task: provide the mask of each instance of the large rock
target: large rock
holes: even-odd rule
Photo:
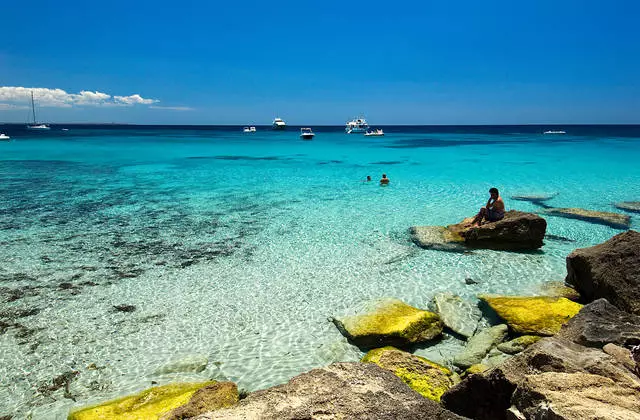
[[[472,218],[465,219],[460,223],[448,226],[446,228],[429,226],[425,227],[411,227],[412,238],[415,243],[424,248],[446,249],[457,250],[463,242],[466,247],[511,250],[535,250],[542,246],[546,228],[546,220],[534,214],[512,210],[507,212],[501,221],[485,223],[478,227],[471,226]]]
[[[497,349],[504,353],[513,355],[521,352],[533,344],[534,344],[542,338],[541,336],[528,335],[524,335],[503,343],[498,344]]]
[[[602,297],[622,310],[640,315],[640,233],[635,231],[627,231],[613,237],[604,243],[588,248],[576,249],[566,258],[567,272],[566,282],[574,286],[588,302]]]
[[[631,212],[640,213],[640,201],[630,201],[626,202],[619,202],[614,204],[615,207],[622,210]]]
[[[107,419],[120,420],[147,419],[152,420],[160,418],[174,409],[187,404],[196,391],[205,387],[215,384],[217,382],[204,382],[202,383],[177,383],[151,388],[134,395],[128,396],[89,407],[82,408],[69,414],[68,420],[90,420]]]
[[[377,302],[370,312],[365,314],[338,318],[334,318],[333,322],[342,334],[354,344],[363,349],[390,346],[400,347],[433,339],[442,333],[443,325],[437,314],[412,307],[397,299],[386,299]]]
[[[437,311],[445,326],[457,333],[466,337],[469,337],[473,335],[477,327],[482,314],[477,305],[464,300],[458,296],[450,293],[440,293],[433,296]]]
[[[439,402],[441,395],[459,381],[457,375],[447,368],[422,357],[411,354],[392,347],[385,347],[369,351],[362,359],[363,363],[374,363],[382,368],[390,371],[400,378],[410,387],[425,397]]]
[[[545,211],[544,214],[580,220],[592,223],[606,225],[618,229],[628,229],[630,225],[630,216],[618,213],[588,210],[577,208],[553,208]]]
[[[175,409],[162,416],[159,420],[180,420],[189,418],[222,408],[230,407],[239,402],[239,396],[237,386],[231,382],[219,382],[214,384],[201,388],[195,392],[186,404]]]
[[[640,344],[640,316],[630,314],[622,311],[604,299],[599,299],[581,308],[579,313],[563,326],[557,336],[585,346],[601,348],[608,343],[613,343],[622,346],[628,346]]]
[[[640,379],[614,358],[598,349],[585,347],[558,337],[549,337],[542,340],[498,366],[484,373],[471,376],[452,388],[443,395],[441,400],[445,407],[454,410],[459,414],[479,420],[499,420],[508,418],[507,409],[514,413],[521,413],[521,418],[544,419],[604,418],[640,418],[640,399],[636,396],[640,389]],[[613,413],[609,417],[602,413]]]
[[[321,369],[315,369],[307,373],[292,378],[288,383],[250,394],[235,407],[215,411],[195,418],[200,420],[209,419],[259,419],[263,420],[324,419],[388,419],[416,419],[452,420],[463,418],[445,409],[435,402],[423,397],[411,389],[399,378],[392,373],[371,363],[337,363]]]
[[[569,319],[578,313],[582,305],[564,298],[559,298],[543,296],[532,297],[480,295],[480,299],[485,302],[516,332],[521,334],[550,335],[556,334]]]
[[[473,365],[480,363],[491,349],[493,347],[503,341],[507,335],[508,331],[507,325],[502,324],[482,330],[468,340],[467,345],[464,350],[456,355],[453,359],[453,364],[462,368],[468,368]]]

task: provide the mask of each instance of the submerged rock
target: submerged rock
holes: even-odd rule
[[[575,208],[553,208],[545,211],[544,214],[580,220],[592,223],[604,225],[619,229],[628,229],[630,225],[630,216],[611,212],[597,211]]]
[[[508,326],[503,324],[485,329],[468,339],[467,345],[464,350],[453,358],[453,365],[463,368],[467,368],[473,365],[480,363],[491,349],[491,348],[504,340],[507,335],[508,331]]]
[[[640,201],[631,201],[627,202],[619,202],[614,204],[615,207],[622,210],[630,212],[640,213]]]
[[[587,301],[604,298],[622,310],[640,315],[640,233],[632,230],[616,235],[604,243],[591,247],[574,250],[566,259],[567,271],[566,282],[574,286]]]
[[[485,302],[516,332],[521,334],[552,335],[556,334],[564,323],[579,312],[581,305],[565,298],[540,297],[498,296],[480,295],[480,299]]]
[[[229,382],[219,382],[214,384],[206,386],[197,390],[186,404],[174,409],[160,417],[160,420],[179,420],[191,418],[195,416],[223,408],[230,407],[238,403],[239,399],[239,394],[236,384]]]
[[[68,415],[68,420],[129,419],[160,419],[162,415],[169,413],[170,411],[187,403],[196,391],[204,387],[215,384],[215,382],[203,382],[201,383],[176,383],[148,389],[140,393],[73,411]]]
[[[545,194],[523,195],[517,195],[511,196],[511,200],[522,201],[527,201],[542,207],[549,208],[549,207],[545,202],[552,199],[558,195],[558,193],[554,193],[552,194]]]
[[[556,297],[563,297],[570,300],[575,301],[580,301],[580,294],[573,288],[560,281],[550,281],[543,283],[540,287],[540,293],[545,296]]]
[[[133,305],[122,304],[120,305],[114,305],[113,307],[115,311],[119,312],[123,312],[128,313],[132,312],[136,310],[136,307]]]
[[[397,299],[384,299],[376,304],[369,313],[333,319],[334,324],[345,337],[360,348],[368,349],[390,345],[399,347],[430,340],[440,335],[443,329],[443,324],[437,314],[412,307]]]
[[[157,374],[164,374],[186,372],[194,372],[198,373],[203,371],[208,364],[208,358],[203,355],[191,355],[181,359],[172,361],[154,371]]]
[[[437,403],[421,396],[410,388],[399,378],[392,373],[372,363],[359,363],[337,363],[320,369],[316,369],[293,378],[285,384],[252,393],[233,407],[214,411],[198,417],[198,419],[258,419],[271,420],[316,419],[343,419],[368,420],[372,419],[439,420],[455,420],[463,418],[443,408]]]
[[[442,394],[458,382],[457,377],[452,371],[445,367],[421,357],[400,350],[393,347],[385,347],[369,351],[361,360],[365,363],[374,363],[384,369],[391,371],[413,389],[425,397],[435,401],[439,401]]]
[[[415,226],[410,228],[410,232],[412,241],[421,248],[439,250],[443,251],[462,252],[465,250],[464,243],[464,238],[451,232],[447,228],[440,226]]]
[[[529,335],[524,335],[503,343],[500,343],[497,347],[497,349],[504,353],[513,355],[521,352],[525,350],[526,348],[540,340],[540,339],[544,337],[539,336]]]
[[[477,305],[471,303],[464,300],[458,296],[450,293],[438,293],[434,298],[437,311],[445,326],[457,333],[466,337],[472,336],[476,329],[482,314]]]

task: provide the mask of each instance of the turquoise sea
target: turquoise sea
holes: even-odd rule
[[[640,201],[640,126],[385,127],[385,138],[346,135],[341,127],[315,127],[314,141],[301,141],[295,128],[279,133],[260,126],[255,134],[241,133],[241,127],[68,126],[54,126],[50,132],[30,133],[16,126],[0,126],[13,140],[0,146],[0,415],[39,419],[65,418],[70,409],[169,382],[228,378],[249,392],[280,383],[300,373],[337,361],[357,360],[363,355],[346,341],[327,318],[353,312],[374,299],[392,296],[426,309],[437,291],[450,291],[473,301],[478,293],[534,294],[542,282],[564,279],[566,255],[575,248],[597,244],[620,232],[607,226],[547,216],[549,238],[540,252],[516,253],[482,250],[462,254],[419,249],[410,242],[408,228],[413,225],[447,225],[474,214],[487,201],[489,187],[499,187],[509,209],[540,211],[533,203],[509,200],[515,194],[558,193],[548,205],[614,211],[615,201]],[[414,351],[445,364],[463,343],[447,335],[442,341]],[[194,356],[206,357],[209,363],[202,372],[162,373],[157,370],[170,362]],[[392,184],[381,188],[376,181],[386,172]],[[542,135],[548,129],[566,129],[566,135]],[[134,305],[133,312],[116,311],[115,305]],[[640,215],[632,216],[632,228],[640,229]],[[465,285],[466,276],[479,284]]]

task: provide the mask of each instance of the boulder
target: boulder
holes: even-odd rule
[[[630,314],[620,310],[605,299],[599,299],[584,306],[577,315],[564,325],[557,336],[584,346],[601,348],[608,343],[612,343],[628,347],[640,343],[640,316]]]
[[[478,307],[470,302],[464,300],[458,296],[450,293],[440,293],[433,296],[437,311],[445,326],[457,333],[466,337],[471,337],[474,333],[482,314]]]
[[[161,417],[160,420],[180,420],[190,418],[222,408],[230,407],[238,403],[239,397],[237,386],[231,382],[219,382],[199,389],[194,393],[188,402],[184,405],[174,409]]]
[[[640,414],[640,400],[636,397],[640,388],[640,380],[614,358],[598,349],[585,347],[558,337],[543,338],[521,353],[485,373],[472,375],[445,393],[441,399],[443,405],[461,415],[480,420],[498,420],[507,418],[507,410],[512,406],[512,412],[520,412],[523,418],[538,418],[569,419],[579,411],[583,418],[638,418]],[[620,417],[599,416],[605,412],[614,413]],[[620,398],[609,398],[616,395]]]
[[[550,281],[542,284],[539,288],[540,294],[544,296],[558,297],[562,297],[574,301],[580,301],[580,294],[573,288],[567,285],[561,281]]]
[[[552,208],[544,211],[544,214],[549,215],[580,220],[592,223],[606,225],[618,229],[628,229],[630,225],[630,216],[611,212],[597,211],[575,208]]]
[[[639,213],[640,213],[640,201],[629,201],[627,202],[619,202],[614,204],[615,207],[621,210],[630,212]]]
[[[337,363],[320,369],[316,369],[293,378],[285,384],[252,393],[233,407],[214,411],[195,418],[200,420],[209,419],[260,419],[267,420],[320,419],[404,419],[408,420],[429,419],[454,420],[463,418],[443,408],[437,403],[421,396],[410,388],[399,378],[392,373],[372,363]]]
[[[400,347],[433,339],[442,333],[443,325],[437,314],[412,307],[397,299],[385,299],[377,302],[372,308],[370,312],[363,314],[332,319],[334,324],[347,339],[360,348],[365,349],[388,346]]]
[[[635,363],[632,357],[632,354],[630,350],[612,343],[608,343],[601,349],[606,353],[614,358],[624,366],[631,371],[634,372],[636,368]]]
[[[468,218],[457,224],[451,225],[444,228],[436,226],[416,227],[411,228],[412,238],[415,243],[424,248],[459,250],[463,242],[466,247],[508,250],[535,250],[542,246],[546,228],[546,221],[537,215],[513,210],[506,212],[502,220],[495,222],[487,222],[478,227],[471,227],[472,218]]]
[[[525,350],[526,348],[540,340],[543,337],[539,336],[529,335],[524,335],[503,343],[498,344],[497,349],[504,353],[509,354],[516,354],[521,352]]]
[[[374,363],[382,368],[390,371],[400,378],[410,387],[425,397],[439,402],[442,394],[458,382],[457,375],[447,368],[424,358],[397,349],[393,347],[385,347],[369,351],[362,359],[363,363]]]
[[[158,374],[180,373],[187,372],[194,372],[198,373],[203,371],[208,364],[208,358],[203,355],[191,355],[181,359],[171,361],[156,370],[155,373]]]
[[[521,334],[550,335],[556,334],[564,323],[580,311],[581,305],[565,298],[558,298],[542,296],[533,297],[480,295],[480,299],[488,304],[509,326],[514,331]]]
[[[616,235],[604,243],[591,247],[574,250],[566,259],[567,275],[565,281],[576,288],[584,299],[588,301],[604,298],[622,310],[640,315],[640,233],[632,230]]]
[[[203,382],[201,383],[177,383],[151,388],[134,395],[129,396],[73,411],[68,415],[68,420],[127,419],[159,419],[170,411],[187,403],[197,390],[215,384],[215,382]]]
[[[503,341],[509,331],[507,325],[501,324],[481,331],[469,339],[465,348],[462,352],[457,354],[453,359],[453,365],[463,368],[467,368],[473,365],[480,363],[491,349],[494,346]]]

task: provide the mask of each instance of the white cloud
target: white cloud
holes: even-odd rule
[[[0,103],[0,110],[14,110],[29,109],[29,107],[27,106],[21,105],[17,105],[5,103]]]
[[[194,110],[194,108],[185,106],[159,106],[153,105],[148,108],[153,109],[164,110],[183,111],[189,111]]]
[[[96,91],[94,92],[84,90],[77,94],[69,93],[61,89],[35,88],[0,86],[0,101],[9,102],[7,105],[22,106],[19,104],[29,104],[32,92],[37,102],[38,106],[47,107],[97,106],[130,106],[142,104],[147,105],[159,102],[157,99],[146,99],[137,94],[126,96],[113,96],[106,93]],[[0,109],[10,109],[6,107],[1,107]]]

